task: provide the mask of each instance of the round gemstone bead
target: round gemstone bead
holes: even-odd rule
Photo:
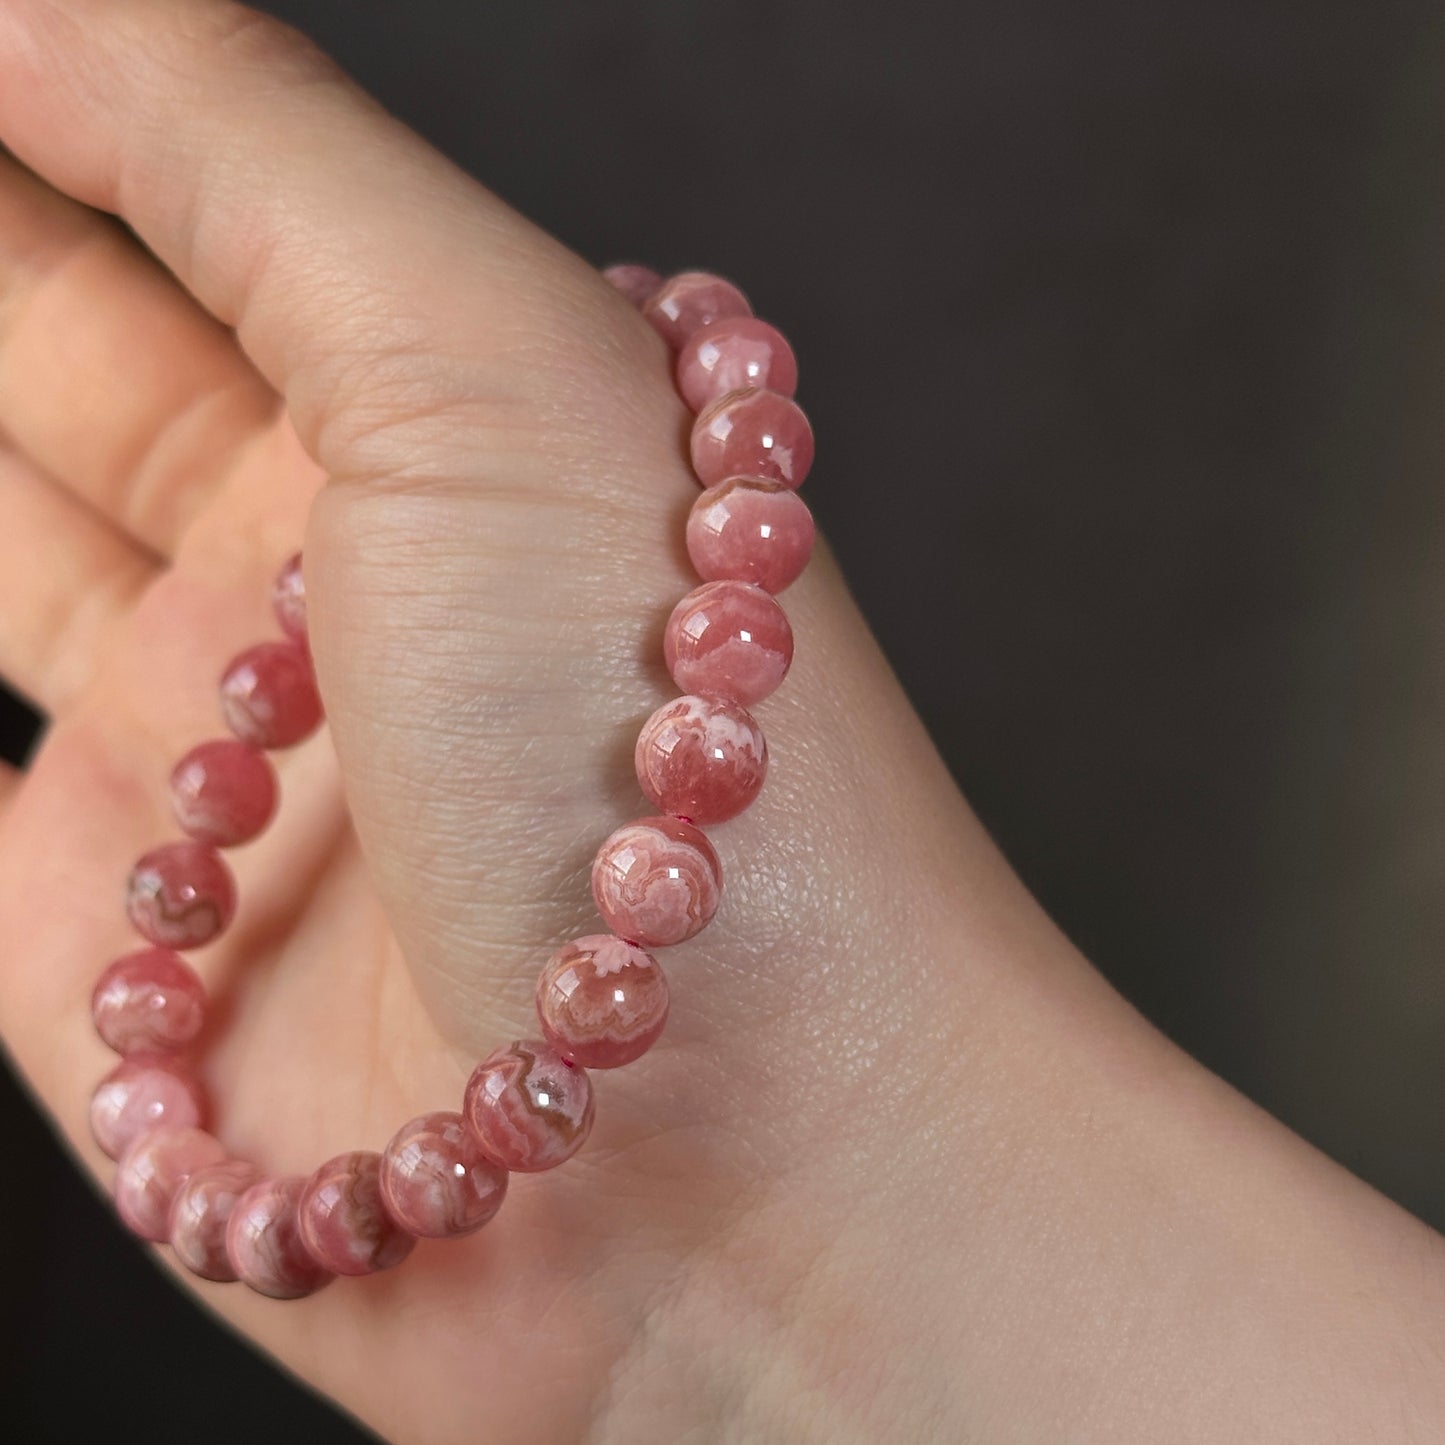
[[[217,1140],[199,1128],[165,1128],[149,1130],[133,1142],[119,1161],[114,1183],[114,1196],[119,1215],[128,1228],[144,1239],[156,1242],[167,1241],[171,1207],[181,1186],[195,1171],[225,1160],[225,1151]]]
[[[93,1094],[89,1114],[91,1130],[97,1144],[108,1157],[118,1160],[139,1136],[160,1126],[195,1127],[202,1122],[205,1102],[198,1080],[162,1059],[144,1055],[127,1058],[101,1082]]]
[[[592,935],[573,940],[553,955],[540,975],[536,993],[537,1010],[546,1039],[560,1055],[583,1067],[605,1069],[629,1064],[647,1051],[662,1033],[669,1010],[669,990],[662,969],[648,953],[612,935]]]
[[[561,1164],[580,1148],[592,1128],[595,1109],[591,1084],[584,1069],[564,1060],[550,1045],[541,1041],[515,1041],[489,1055],[473,1073],[465,1091],[463,1113],[482,1153],[513,1172],[538,1172]]]
[[[239,739],[262,749],[281,749],[300,743],[316,729],[322,719],[322,707],[309,654],[293,641],[263,643],[240,654],[225,671],[220,686],[222,711],[228,726]]]
[[[367,1151],[356,1151],[331,1158],[312,1175],[297,1206],[301,1237],[311,1256],[333,1274],[355,1276],[370,1274],[398,1265],[413,1249],[416,1239],[401,1228],[386,1212],[380,1188],[381,1155]]]
[[[629,263],[618,263],[605,268],[602,273],[605,279],[633,304],[640,307],[655,293],[662,283],[663,278],[658,272],[647,266]]]
[[[735,285],[718,276],[703,272],[684,272],[670,277],[659,286],[643,305],[643,313],[673,349],[680,348],[698,328],[726,318],[752,315],[752,308],[746,297]]]
[[[273,611],[284,633],[294,642],[304,645],[308,643],[306,596],[302,567],[302,554],[296,553],[286,561],[274,582],[272,593]]]
[[[789,398],[765,389],[751,388],[725,394],[709,404],[697,417],[691,436],[691,457],[695,473],[705,487],[711,487],[734,475],[762,476],[797,489],[806,478],[814,460],[814,439],[810,424],[801,409]]]
[[[151,943],[173,949],[196,948],[214,939],[229,925],[236,908],[236,889],[230,870],[213,847],[197,842],[177,842],[160,847],[144,855],[134,867],[127,883],[126,907],[130,920],[139,933]]]
[[[810,510],[794,490],[772,480],[738,476],[726,480],[702,492],[693,505],[687,522],[686,539],[689,555],[699,575],[706,581],[733,580],[754,583],[773,595],[787,588],[803,571],[812,554],[816,529]]]
[[[680,600],[664,629],[664,653],[670,673],[683,692],[730,698],[749,706],[769,696],[783,681],[793,660],[794,640],[786,615],[772,596],[754,584],[717,580],[703,585]]]
[[[274,816],[278,800],[278,785],[274,769],[265,755],[250,745],[233,739],[216,739],[199,745],[180,760],[170,779],[173,812],[184,831],[194,839],[218,847],[237,846],[258,837]]]
[[[641,790],[660,812],[701,824],[721,823],[738,815],[756,799],[766,777],[768,754],[763,732],[750,713],[740,705],[721,698],[686,695],[663,705],[643,724],[635,749],[635,768]]]
[[[382,1154],[380,1189],[389,1215],[412,1235],[430,1238],[454,1238],[472,1233],[494,1217],[505,1198],[509,1176],[505,1168],[485,1157],[461,1114],[441,1111],[414,1118],[395,1135]]]
[[[687,405],[696,413],[727,392],[748,388],[764,388],[791,398],[798,382],[798,367],[793,351],[783,334],[770,324],[748,315],[719,320],[695,331],[679,350],[675,372],[678,389]]]
[[[302,1176],[265,1179],[242,1194],[232,1209],[226,1231],[226,1253],[235,1277],[252,1289],[273,1299],[295,1299],[314,1293],[334,1277],[311,1257],[301,1239],[297,1207],[308,1181]]]
[[[619,828],[603,843],[594,861],[591,879],[594,898],[601,916],[613,933],[644,948],[665,947],[685,941],[700,931],[714,917],[721,898],[722,870],[717,854],[701,830],[678,818],[657,816],[640,819]]]
[[[169,1238],[173,1249],[183,1265],[198,1277],[217,1282],[234,1282],[237,1277],[226,1251],[226,1235],[230,1217],[240,1197],[260,1180],[260,1171],[254,1166],[239,1159],[228,1159],[197,1170],[179,1188],[172,1203],[169,1221]]]
[[[206,997],[203,984],[184,959],[169,949],[152,948],[135,952],[115,961],[103,972],[92,995],[92,1015],[98,1035],[109,1046],[121,1055],[166,1053],[181,1049],[196,1037],[205,1021]]]

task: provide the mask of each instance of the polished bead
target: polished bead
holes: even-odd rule
[[[754,583],[773,595],[784,590],[802,573],[812,554],[816,529],[810,510],[797,493],[779,482],[741,476],[728,479],[700,493],[691,510],[685,531],[688,553],[699,575],[706,581],[733,580]]]
[[[682,599],[672,613],[664,629],[664,655],[673,678],[684,692],[730,698],[749,706],[769,696],[783,681],[793,660],[793,635],[785,613],[771,595],[753,584],[729,581],[706,582]]]
[[[751,388],[725,394],[709,404],[698,416],[691,433],[691,459],[696,475],[704,487],[711,487],[735,475],[762,476],[797,489],[806,478],[814,460],[814,437],[806,416],[793,400],[766,389]]]
[[[284,633],[294,642],[304,645],[308,644],[308,634],[305,585],[302,569],[302,554],[298,553],[288,559],[275,579],[272,592],[273,611]]]
[[[204,1098],[200,1085],[193,1075],[158,1057],[140,1055],[127,1058],[102,1081],[92,1096],[89,1116],[92,1135],[104,1154],[117,1160],[139,1136],[160,1126],[195,1127],[203,1122]]]
[[[685,403],[696,413],[727,392],[748,388],[764,388],[790,398],[797,387],[798,367],[792,348],[782,333],[770,324],[750,316],[737,316],[720,320],[694,331],[679,351],[675,369],[676,383]]]
[[[467,1123],[484,1155],[513,1172],[537,1172],[556,1166],[572,1156],[584,1142],[594,1121],[594,1098],[586,1070],[563,1059],[550,1045],[541,1041],[515,1041],[489,1055],[473,1073],[465,1091],[463,1111]]]
[[[669,1010],[669,991],[662,969],[648,953],[610,934],[584,936],[569,943],[552,956],[539,977],[536,993],[537,1010],[546,1039],[563,1057],[586,1068],[606,1069],[628,1064],[643,1055],[662,1033]]]
[[[635,306],[641,307],[657,290],[662,283],[663,278],[657,271],[644,265],[628,263],[618,263],[605,268],[602,273],[605,279]]]
[[[381,1156],[380,1187],[389,1215],[413,1236],[450,1239],[474,1232],[494,1217],[505,1198],[509,1175],[505,1168],[485,1157],[461,1114],[439,1111],[410,1120],[391,1140]]]
[[[297,1208],[302,1240],[314,1259],[334,1274],[352,1276],[371,1274],[398,1265],[411,1251],[416,1241],[386,1211],[379,1184],[381,1155],[368,1151],[356,1151],[333,1157],[312,1174]]]
[[[591,877],[594,900],[605,923],[617,936],[645,948],[671,946],[694,936],[714,917],[721,897],[722,871],[718,856],[704,834],[693,825],[676,818],[658,816],[639,819],[616,830],[601,846],[594,862]]]
[[[184,831],[194,839],[219,847],[237,846],[258,837],[274,816],[278,800],[278,781],[270,761],[258,749],[235,739],[217,739],[200,744],[181,759],[172,773],[170,784],[173,812]]]
[[[309,655],[293,641],[263,643],[240,654],[227,669],[220,684],[222,710],[227,724],[239,739],[261,748],[280,749],[300,743],[316,729],[322,719],[322,708]]]
[[[762,730],[746,708],[725,699],[686,695],[664,704],[643,724],[634,752],[636,774],[642,791],[660,812],[701,824],[721,823],[738,815],[754,801],[764,783],[769,757]]]
[[[670,277],[661,284],[643,305],[643,314],[674,349],[681,347],[697,329],[722,319],[752,315],[752,308],[746,297],[736,286],[722,278],[706,272],[684,272]]]
[[[169,1221],[169,1237],[171,1245],[181,1263],[198,1277],[217,1282],[233,1282],[238,1277],[227,1256],[226,1237],[230,1217],[239,1198],[261,1179],[260,1171],[254,1166],[239,1159],[227,1159],[197,1170],[184,1181],[172,1202]]]
[[[328,1283],[334,1276],[314,1260],[301,1240],[297,1206],[308,1182],[302,1175],[262,1180],[244,1192],[232,1208],[226,1234],[227,1257],[237,1278],[253,1290],[273,1299],[296,1299],[313,1293]]]
[[[154,849],[138,860],[127,882],[126,905],[130,920],[139,933],[152,944],[175,949],[196,948],[214,939],[229,925],[236,908],[236,888],[230,870],[213,847],[197,842],[177,842]]]
[[[121,1055],[168,1053],[182,1048],[195,1038],[204,1024],[206,1005],[205,987],[184,959],[169,949],[153,948],[135,952],[115,961],[101,974],[92,996],[92,1014],[97,1032],[105,1043]]]
[[[198,1170],[226,1159],[225,1151],[217,1140],[200,1128],[163,1127],[147,1131],[131,1144],[118,1163],[114,1184],[114,1197],[119,1215],[128,1228],[141,1237],[154,1242],[164,1242],[168,1239],[170,1211],[177,1193],[186,1180]]]

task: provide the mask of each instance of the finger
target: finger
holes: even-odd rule
[[[242,356],[231,333],[208,315],[115,223],[57,193],[0,155],[0,428],[41,468],[142,544],[163,555],[172,555],[184,531],[218,486],[231,458],[275,413],[278,398]]]

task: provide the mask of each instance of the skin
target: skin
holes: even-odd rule
[[[411,1115],[455,1104],[474,1058],[535,1028],[530,990],[550,949],[592,926],[585,870],[603,832],[641,811],[629,765],[635,728],[670,692],[656,641],[670,603],[692,584],[679,539],[693,495],[664,347],[596,274],[386,117],[294,35],[248,11],[200,0],[5,0],[0,9],[0,240],[0,670],[54,720],[29,773],[0,779],[0,1027],[16,1062],[86,1168],[110,1176],[84,1128],[88,1091],[110,1065],[86,1015],[94,975],[130,945],[116,897],[129,860],[170,831],[162,786],[175,756],[218,729],[211,683],[233,651],[266,634],[269,577],[305,531],[316,657],[334,738],[283,756],[284,818],[236,861],[244,903],[232,933],[197,961],[219,999],[205,1067],[226,1146],[270,1171],[306,1170],[345,1148],[378,1148]],[[191,1280],[198,1300],[395,1442],[745,1441],[1276,1442],[1445,1439],[1445,1257],[1439,1237],[1308,1147],[1176,1050],[1117,998],[1027,896],[957,794],[824,552],[785,599],[801,643],[792,677],[760,711],[776,763],[760,802],[716,834],[729,880],[716,924],[667,956],[674,1013],[661,1043],[638,1065],[598,1077],[599,1122],[585,1151],[557,1172],[516,1179],[498,1219],[465,1245],[420,1245],[404,1268],[287,1305]],[[121,215],[156,261],[89,206]]]

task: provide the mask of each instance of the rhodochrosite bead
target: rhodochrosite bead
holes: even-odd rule
[[[229,1219],[239,1198],[260,1180],[260,1170],[243,1160],[228,1159],[197,1170],[180,1186],[172,1203],[169,1220],[169,1240],[178,1258],[193,1273],[199,1277],[218,1282],[234,1282],[237,1277],[226,1252],[226,1236]]]
[[[793,400],[766,389],[751,388],[727,393],[709,404],[698,416],[691,434],[691,458],[695,473],[706,488],[717,484],[734,475],[764,476],[796,489],[806,479],[814,459],[814,437],[806,416]]]
[[[715,580],[696,589],[678,602],[664,630],[664,654],[671,674],[683,692],[730,698],[749,706],[769,696],[783,681],[793,660],[794,640],[786,615],[771,595],[753,584]]]
[[[263,831],[274,815],[278,799],[278,786],[274,769],[263,753],[239,740],[219,739],[200,744],[180,760],[170,778],[173,812],[184,831],[196,840],[219,847],[237,846],[253,839]]]
[[[226,1153],[218,1141],[200,1128],[162,1128],[150,1130],[133,1142],[119,1161],[114,1183],[114,1196],[120,1217],[135,1234],[155,1242],[167,1241],[171,1206],[181,1186],[195,1171],[223,1160]]]
[[[633,821],[614,832],[601,846],[593,864],[592,877],[593,896],[601,916],[615,935],[646,948],[671,946],[695,935],[713,918],[721,898],[722,870],[716,853],[701,830],[678,818],[655,816]]]
[[[796,358],[784,335],[771,325],[752,316],[738,316],[714,322],[694,332],[682,346],[676,362],[676,382],[684,401],[695,413],[728,392],[752,387],[765,388],[791,398],[799,381]]]
[[[232,1209],[226,1232],[227,1257],[237,1278],[258,1293],[277,1299],[294,1299],[309,1295],[329,1283],[333,1276],[311,1257],[301,1239],[297,1207],[308,1180],[300,1176],[264,1180],[244,1192]]]
[[[687,695],[663,705],[643,724],[635,750],[635,768],[641,790],[661,812],[702,824],[727,821],[745,810],[759,794],[767,772],[768,754],[763,732],[746,708],[725,699]]]
[[[302,554],[296,553],[284,564],[273,585],[272,599],[273,611],[283,631],[292,641],[304,645],[308,643],[306,596],[302,567]]]
[[[569,942],[551,958],[539,977],[536,993],[537,1010],[548,1041],[563,1057],[587,1068],[612,1068],[630,1063],[646,1052],[662,1033],[669,1010],[668,984],[660,967],[650,955],[612,935],[591,935]]]
[[[300,743],[316,729],[322,719],[322,707],[308,653],[293,641],[262,643],[240,654],[225,671],[220,686],[222,711],[226,722],[238,738],[262,749],[281,749]]]
[[[169,949],[152,948],[136,952],[115,961],[103,972],[92,995],[92,1014],[97,1032],[104,1042],[121,1055],[144,1053],[158,1054],[178,1050],[193,1040],[204,1025],[206,998],[204,986],[185,960]]]
[[[656,291],[662,283],[662,275],[648,266],[628,263],[620,263],[605,268],[602,274],[618,291],[636,306],[641,307]]]
[[[390,1216],[412,1235],[431,1238],[459,1237],[474,1232],[494,1217],[506,1196],[508,1171],[484,1156],[461,1114],[439,1111],[414,1118],[397,1133],[383,1151],[380,1174],[381,1193]]]
[[[735,285],[718,276],[703,272],[684,272],[673,276],[662,283],[643,305],[643,314],[674,349],[681,347],[696,330],[724,318],[752,315],[752,308],[746,297]]]
[[[198,1081],[163,1060],[147,1056],[128,1057],[99,1084],[92,1097],[89,1116],[92,1133],[99,1147],[112,1159],[118,1159],[140,1135],[161,1126],[194,1127],[202,1123],[204,1100]]]
[[[463,1115],[483,1154],[513,1172],[539,1172],[563,1163],[582,1146],[594,1121],[594,1101],[590,1080],[583,1068],[566,1062],[550,1045],[541,1041],[515,1041],[491,1053],[475,1070],[465,1090]]]
[[[398,1265],[411,1251],[416,1241],[386,1213],[379,1182],[381,1155],[367,1151],[358,1151],[336,1156],[313,1173],[297,1206],[302,1241],[314,1259],[336,1275],[358,1276],[376,1272]]]
[[[796,492],[778,482],[761,478],[732,477],[703,492],[693,505],[686,527],[687,549],[694,566],[704,581],[733,580],[754,583],[773,595],[787,588],[803,571],[814,549],[815,525],[810,510]]]
[[[196,948],[216,938],[229,924],[236,908],[236,890],[230,870],[213,847],[197,842],[175,842],[150,851],[137,862],[128,880],[126,902],[128,916],[138,932],[152,944],[173,949]]]

